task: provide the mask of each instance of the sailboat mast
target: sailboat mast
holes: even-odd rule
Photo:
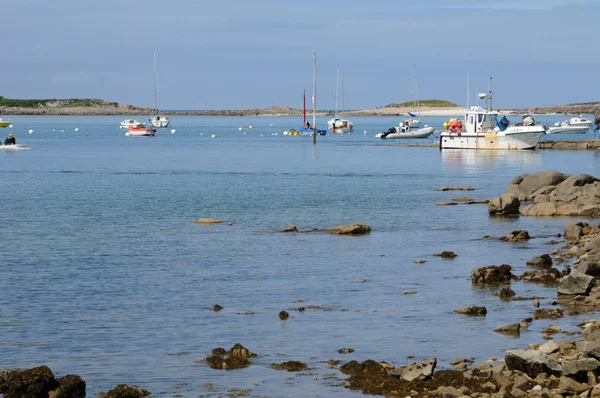
[[[416,72],[416,65],[414,65],[414,84],[415,96],[416,110],[417,118],[419,118],[419,105],[418,90],[418,86]]]
[[[333,115],[337,117],[338,106],[338,102],[339,84],[339,68],[337,68],[336,83],[336,91],[335,110],[335,115]]]
[[[493,92],[492,91],[492,77],[490,77],[489,86],[489,95],[488,93],[489,101],[489,108],[490,112],[493,108],[492,103]]]
[[[304,88],[303,103],[303,127],[306,127],[306,91]]]
[[[158,106],[157,87],[157,79],[156,60],[156,51],[154,51],[154,87],[155,107],[155,114],[158,115]]]
[[[469,80],[469,74],[467,71],[467,102],[466,100],[467,109],[471,108],[470,107],[470,97]]]
[[[317,87],[316,83],[317,65],[317,61],[316,52],[314,52],[314,63],[313,84],[313,144],[316,144],[316,134],[317,130],[316,125],[316,98],[317,94],[316,87]]]
[[[344,72],[342,72],[342,109],[344,113],[345,111],[345,88],[344,81],[345,83],[344,76]]]

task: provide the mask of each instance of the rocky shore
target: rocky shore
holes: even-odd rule
[[[34,107],[6,107],[0,106],[0,115],[47,115],[70,116],[105,116],[120,115],[127,116],[150,115],[154,112],[152,108],[144,108],[131,105],[100,101],[97,105],[89,106],[69,106],[70,104],[57,101],[42,106]]]
[[[576,140],[554,141],[550,140],[538,142],[536,148],[539,149],[566,150],[600,150],[600,139],[592,139],[588,140]]]

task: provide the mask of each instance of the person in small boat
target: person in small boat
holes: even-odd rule
[[[12,134],[9,134],[5,141],[4,140],[4,145],[16,145],[16,140]]]
[[[307,121],[306,124],[305,128],[308,129],[312,128],[311,127],[310,122]]]

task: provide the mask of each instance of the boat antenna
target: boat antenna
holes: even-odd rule
[[[344,76],[344,72],[342,72],[342,109],[344,113],[345,111],[345,93]]]
[[[306,127],[306,91],[304,88],[303,101],[303,126]]]
[[[335,112],[334,116],[337,117],[338,106],[338,102],[339,84],[339,68],[337,68],[336,83],[336,89]]]
[[[419,106],[418,89],[418,85],[416,73],[416,65],[414,65],[414,91],[415,89],[414,101],[416,105],[415,107],[416,109],[417,119],[419,119],[420,118],[419,113]]]
[[[492,89],[492,77],[490,77],[489,84],[489,90],[488,94],[489,102],[489,110],[492,110],[492,98],[493,94]]]
[[[316,125],[316,99],[317,93],[316,89],[317,85],[316,85],[317,63],[317,59],[316,52],[314,52],[314,63],[313,84],[313,95],[312,99],[313,105],[313,144],[317,145],[316,144],[316,134],[317,130]]]
[[[467,103],[467,109],[471,108],[470,107],[470,97],[469,80],[469,74],[467,71],[467,100],[466,105]]]
[[[157,87],[157,79],[156,60],[156,52],[154,49],[154,87],[155,107],[155,114],[158,115],[158,106]]]

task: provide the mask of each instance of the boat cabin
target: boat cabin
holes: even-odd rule
[[[465,115],[465,121],[464,125],[466,133],[476,133],[488,131],[493,130],[497,126],[497,122],[498,112],[485,109],[479,106],[473,106],[469,108]]]

